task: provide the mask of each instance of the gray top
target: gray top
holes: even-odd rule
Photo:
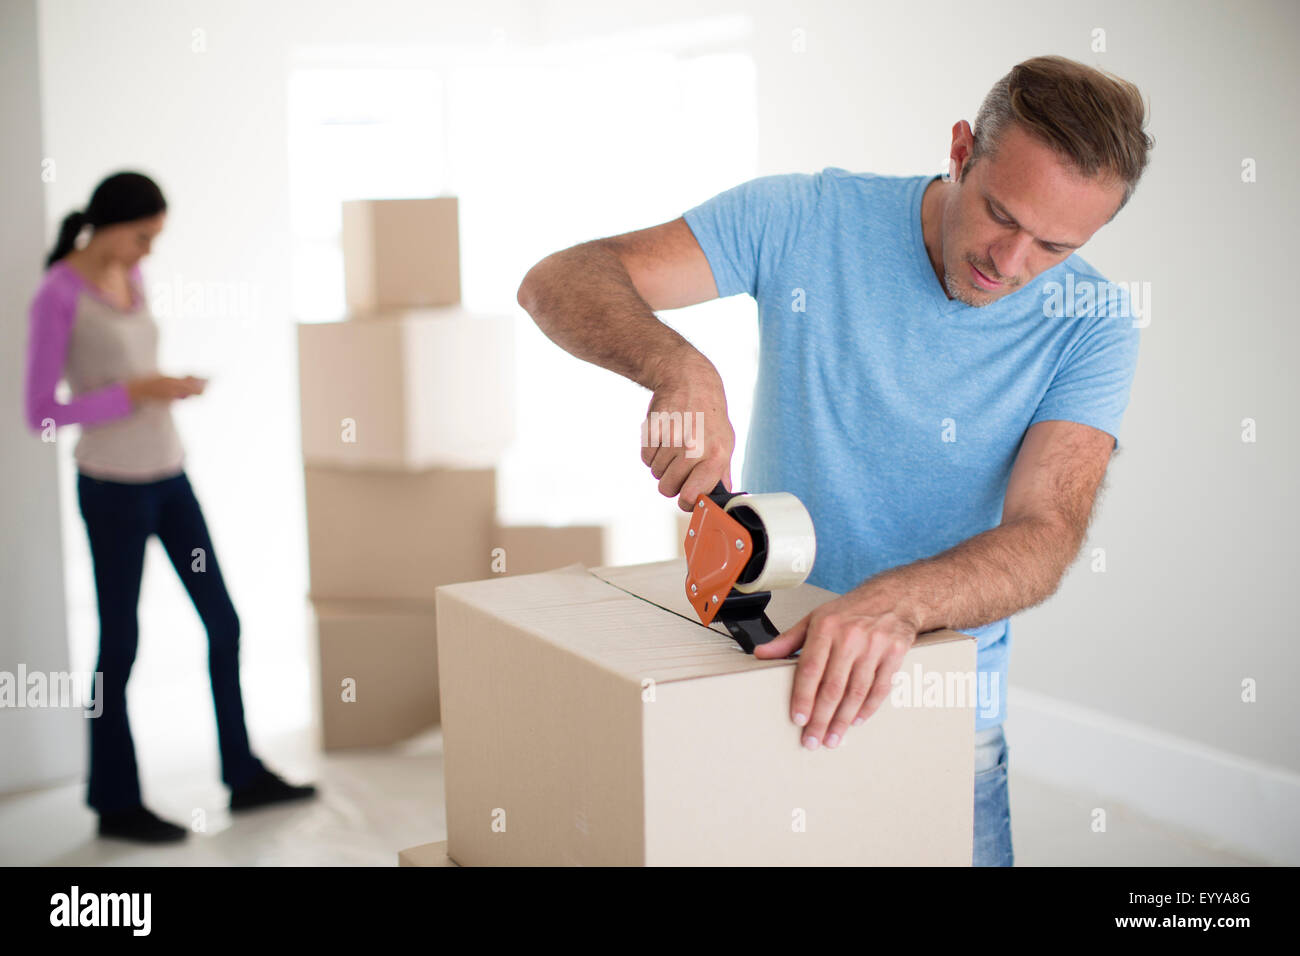
[[[135,378],[158,374],[158,328],[139,283],[139,273],[132,273],[134,304],[130,311],[121,310],[110,303],[65,262],[50,268],[46,281],[60,284],[59,294],[47,297],[50,325],[67,329],[67,346],[62,371],[74,397],[94,393]],[[79,470],[93,477],[130,482],[145,482],[173,476],[183,471],[184,451],[172,418],[169,402],[145,401],[121,410],[126,413],[94,422],[84,421],[74,455]]]

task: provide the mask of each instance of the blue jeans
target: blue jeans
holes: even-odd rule
[[[209,669],[217,722],[223,781],[232,788],[250,782],[263,768],[251,751],[244,720],[238,665],[240,622],[227,592],[200,507],[184,472],[176,476],[147,483],[126,483],[102,480],[78,474],[78,501],[88,534],[94,570],[100,628],[100,642],[97,670],[102,673],[102,712],[90,724],[90,767],[87,804],[101,813],[133,808],[142,802],[137,765],[127,714],[126,686],[137,651],[138,632],[137,609],[148,537],[157,534],[205,626],[209,644]],[[197,567],[196,549],[202,549],[203,568]]]
[[[1014,860],[1011,833],[1008,782],[1008,749],[1001,725],[975,732],[974,828],[973,866],[1013,866]]]

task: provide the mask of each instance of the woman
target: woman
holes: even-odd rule
[[[160,819],[143,806],[126,704],[126,686],[137,648],[137,608],[147,539],[157,534],[197,610],[208,633],[210,676],[218,727],[223,780],[230,789],[232,811],[313,795],[314,786],[291,786],[264,767],[251,751],[244,720],[238,668],[239,620],[227,592],[200,507],[184,472],[183,450],[171,416],[170,402],[202,393],[203,379],[162,376],[157,372],[157,327],[143,295],[139,264],[164,225],[166,202],[157,184],[142,174],[126,172],[109,176],[95,190],[86,211],[67,215],[31,308],[26,391],[26,414],[32,430],[79,423],[83,429],[74,454],[78,470],[78,500],[91,545],[100,627],[101,715],[90,721],[90,768],[87,803],[99,813],[99,834],[151,842],[183,839],[188,830]],[[72,400],[60,404],[55,387],[66,377]],[[89,226],[89,240],[78,248],[77,239]]]

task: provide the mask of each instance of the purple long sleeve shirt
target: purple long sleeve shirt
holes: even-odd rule
[[[51,267],[32,302],[29,315],[29,332],[26,375],[26,418],[30,428],[39,432],[50,419],[57,427],[72,424],[94,424],[129,415],[131,407],[124,382],[117,382],[77,395],[65,404],[58,401],[56,395],[57,386],[63,378],[69,344],[77,317],[78,299],[86,283],[70,266],[60,261]]]
[[[65,261],[51,265],[31,304],[25,388],[25,410],[28,426],[35,431],[75,424],[83,427],[74,455],[79,471],[111,480],[150,481],[182,471],[183,453],[166,403],[147,402],[133,408],[124,383],[133,378],[157,373],[157,328],[141,290],[142,282],[138,267],[131,271],[133,306],[128,312],[117,308]],[[66,378],[72,392],[69,402],[60,402],[55,394],[59,383]]]

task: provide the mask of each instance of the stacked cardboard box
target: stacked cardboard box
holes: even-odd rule
[[[359,320],[299,325],[300,390],[303,409],[302,434],[304,458],[315,463],[332,466],[412,471],[436,467],[492,467],[512,439],[512,321],[509,317],[477,316],[457,306],[396,310]]]
[[[461,300],[458,203],[454,196],[420,199],[362,200],[342,203],[345,297],[351,314],[359,318],[385,310],[458,304]]]
[[[587,567],[599,566],[605,562],[604,528],[600,526],[571,526],[557,527],[521,526],[498,526],[493,537],[490,566],[493,576],[530,574],[577,564]]]
[[[310,587],[318,637],[322,742],[327,749],[392,743],[438,722],[434,587],[486,576],[496,510],[494,463],[511,439],[511,318],[474,315],[460,307],[457,199],[442,197],[416,200],[367,200],[344,203],[342,237],[348,319],[298,327],[301,427],[309,545]]]
[[[313,602],[319,642],[322,698],[321,728],[324,741],[330,749],[395,743],[438,722],[437,672],[434,616],[426,602],[346,601],[317,600]]]
[[[298,325],[301,428],[310,564],[310,589],[318,633],[322,742],[326,749],[388,744],[437,723],[438,713],[434,596],[439,585],[603,559],[600,529],[500,528],[496,520],[496,464],[513,437],[513,318],[473,314],[460,305],[457,199],[443,197],[413,200],[367,200],[344,203],[342,236],[348,318],[337,322]]]

